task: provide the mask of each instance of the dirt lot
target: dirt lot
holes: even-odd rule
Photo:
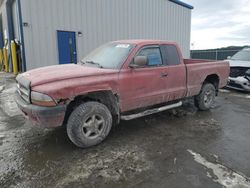
[[[249,177],[250,176],[250,95],[238,92],[222,90],[213,109],[207,112],[198,112],[191,102],[188,102],[180,109],[162,113],[127,122],[123,122],[113,129],[112,133],[103,144],[89,149],[78,149],[68,139],[66,133],[62,128],[46,130],[33,126],[21,116],[13,100],[14,83],[12,78],[1,75],[0,80],[0,187],[172,187],[246,187],[250,187]],[[7,87],[1,87],[4,83]]]

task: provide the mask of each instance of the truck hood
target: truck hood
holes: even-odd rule
[[[229,60],[230,66],[231,67],[244,67],[248,68],[249,67],[250,69],[250,61],[245,61],[233,60]]]
[[[100,75],[119,72],[117,70],[109,69],[104,69],[79,65],[73,64],[69,64],[65,65],[60,65],[50,66],[32,70],[27,72],[20,75],[20,77],[24,77],[30,81],[31,86],[35,86],[53,82],[69,79],[81,77],[95,76]]]

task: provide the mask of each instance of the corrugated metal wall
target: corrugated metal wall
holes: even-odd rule
[[[171,40],[179,43],[181,47],[185,57],[189,57],[191,17],[191,10],[166,0],[35,0],[22,0],[22,12],[23,22],[27,22],[29,26],[24,28],[24,34],[26,55],[27,69],[30,69],[44,66],[58,64],[58,52],[56,30],[83,32],[83,37],[77,37],[77,46],[78,60],[84,57],[87,53],[101,44],[114,40],[127,39],[133,39],[138,38]]]

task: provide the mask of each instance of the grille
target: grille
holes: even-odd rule
[[[236,78],[237,77],[245,76],[246,75],[246,71],[250,68],[240,67],[231,67],[230,70],[230,77]]]
[[[18,81],[17,86],[17,90],[22,99],[28,103],[30,103],[30,92],[29,88],[27,88],[20,83]]]

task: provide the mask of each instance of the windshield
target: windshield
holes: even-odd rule
[[[95,66],[95,65],[101,68],[107,68],[114,69],[118,69],[121,65],[127,58],[130,52],[133,48],[136,45],[129,44],[113,43],[109,43],[105,45],[98,48],[85,57],[82,61],[85,65],[90,65]]]
[[[250,61],[250,50],[244,50],[240,51],[234,55],[231,59],[234,60],[246,61]]]

